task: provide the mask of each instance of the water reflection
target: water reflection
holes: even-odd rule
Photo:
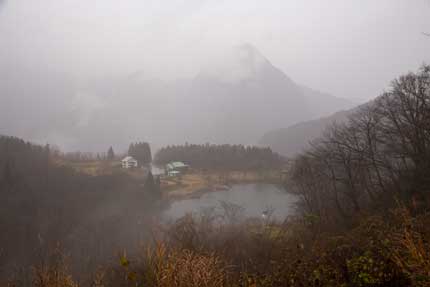
[[[270,210],[271,217],[281,220],[294,213],[294,204],[297,200],[295,196],[286,192],[284,189],[272,184],[241,184],[232,186],[229,190],[213,192],[209,192],[203,195],[199,198],[180,200],[172,202],[164,214],[165,219],[176,219],[181,217],[188,213],[198,213],[208,209],[214,208],[216,212],[221,212],[222,208],[220,202],[225,202],[234,204],[243,207],[243,215],[246,217],[260,217],[263,215],[267,215]]]

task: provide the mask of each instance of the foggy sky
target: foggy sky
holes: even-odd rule
[[[49,106],[50,113],[62,117],[63,111],[55,107],[68,101],[80,91],[102,80],[109,81],[139,72],[150,78],[168,80],[194,77],[202,67],[213,65],[211,59],[221,51],[242,43],[251,43],[259,49],[263,55],[295,81],[315,89],[340,97],[356,100],[366,100],[378,96],[392,79],[405,72],[415,70],[424,62],[430,63],[430,37],[423,36],[423,32],[430,32],[430,0],[294,0],[260,1],[240,0],[236,1],[182,0],[159,1],[133,0],[0,0],[0,104],[8,108],[1,117],[3,130],[14,114],[20,113],[24,115],[44,106]],[[61,129],[61,122],[52,122],[52,117],[41,118],[39,125],[49,124],[56,125]],[[93,105],[91,96],[81,92],[78,98]]]
[[[410,1],[406,0],[330,0],[229,1],[175,0],[171,1],[119,0],[8,0],[0,16],[0,69],[28,69],[30,64],[65,72],[79,82],[105,74],[131,73],[136,70],[142,70],[156,77],[177,77],[193,75],[211,54],[222,48],[246,42],[252,43],[268,58],[295,80],[308,86],[343,97],[370,98],[378,94],[388,81],[400,73],[417,68],[421,63],[430,59],[430,40],[421,33],[430,30],[430,2],[425,0]]]

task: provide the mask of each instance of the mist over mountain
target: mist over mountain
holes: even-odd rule
[[[314,140],[322,136],[325,130],[333,124],[338,124],[347,122],[348,118],[360,109],[374,104],[374,100],[372,100],[355,107],[351,109],[341,110],[330,115],[311,120],[309,120],[297,123],[285,128],[274,129],[267,132],[259,139],[259,145],[268,146],[275,152],[291,158],[297,155],[301,152],[310,148],[310,143]]]
[[[292,157],[309,148],[309,145],[311,141],[321,136],[326,128],[335,122],[340,123],[346,121],[348,115],[353,112],[354,109],[346,111],[340,111],[326,117],[301,122],[285,128],[272,130],[264,134],[259,141],[259,145],[269,146],[274,151],[288,157]]]
[[[318,118],[322,116],[326,116],[331,115],[335,111],[339,111],[343,110],[348,109],[354,106],[365,102],[364,100],[348,100],[330,95],[304,86],[302,86],[302,90],[304,94],[306,101],[307,106],[308,104],[310,114]],[[333,106],[337,108],[337,110],[333,110]]]
[[[299,85],[294,82],[284,73],[273,65],[251,45],[247,44],[235,48],[233,56],[226,58],[231,60],[214,72],[201,72],[193,81],[189,95],[198,103],[199,109],[196,116],[206,121],[206,128],[197,134],[210,142],[249,143],[255,143],[258,138],[258,131],[265,131],[275,128],[283,127],[301,120],[309,119],[329,114],[336,110],[353,106],[351,102],[324,94]]]
[[[61,120],[45,105],[36,110],[39,118],[37,129],[30,123],[26,123],[25,135],[31,139],[48,138],[66,149],[77,149],[93,151],[106,149],[106,145],[113,145],[119,149],[125,149],[130,141],[139,140],[147,140],[157,147],[169,144],[189,142],[202,143],[231,143],[254,144],[262,134],[270,130],[285,127],[297,122],[327,115],[335,111],[353,106],[352,102],[325,94],[297,84],[262,55],[256,48],[249,44],[235,47],[202,69],[194,78],[168,81],[153,78],[142,70],[123,77],[106,77],[93,82],[84,88],[61,84],[62,90],[58,90],[59,94],[71,94],[55,104],[55,113],[61,113]],[[9,104],[8,121],[18,123],[20,119],[14,120],[20,107]],[[47,87],[38,87],[41,93],[56,86],[54,82],[47,81]],[[31,93],[36,90],[27,84],[27,90],[22,93]],[[17,124],[18,135],[25,134]]]

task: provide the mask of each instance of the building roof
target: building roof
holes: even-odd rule
[[[122,162],[132,161],[136,161],[136,159],[135,159],[131,156],[126,156],[123,160],[122,158]]]
[[[187,165],[182,162],[176,161],[178,162],[171,162],[166,165],[166,168],[169,169],[174,169],[188,167],[188,165]]]

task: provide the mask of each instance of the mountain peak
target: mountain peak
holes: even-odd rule
[[[252,45],[248,43],[247,44],[243,44],[236,47],[235,52],[240,65],[242,68],[246,68],[249,72],[250,75],[255,75],[259,73],[266,66],[272,64]]]
[[[255,46],[249,43],[245,43],[233,47],[233,50],[241,56],[245,56],[251,59],[268,62],[268,61]]]
[[[252,45],[248,43],[235,46],[231,49],[222,53],[218,57],[214,57],[213,61],[206,67],[202,69],[199,77],[210,78],[214,78],[220,81],[225,82],[233,83],[247,80],[256,79],[262,72],[268,68],[273,67],[271,63]]]

